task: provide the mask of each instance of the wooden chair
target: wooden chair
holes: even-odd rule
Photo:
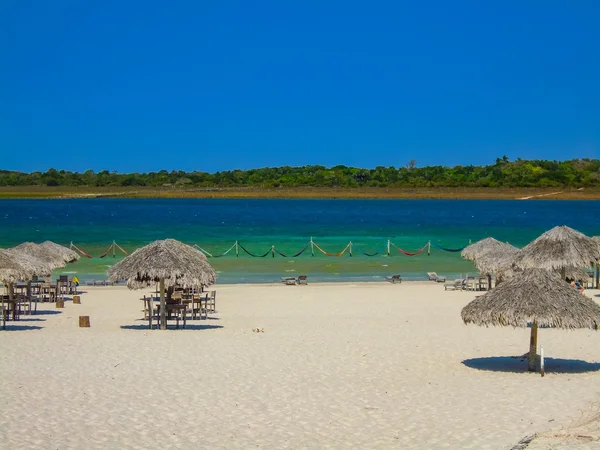
[[[193,294],[192,311],[192,318],[207,319],[208,307],[207,308],[208,301],[208,293],[204,294]]]
[[[154,302],[152,297],[146,297],[145,294],[142,300],[144,301],[145,309],[145,320],[149,320],[149,324],[148,328],[151,329],[153,328],[153,320],[155,320],[157,325],[160,323],[160,312],[158,307],[155,308]]]

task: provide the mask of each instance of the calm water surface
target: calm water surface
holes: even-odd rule
[[[214,255],[221,255],[237,241],[252,254],[263,255],[273,247],[284,256],[253,258],[240,250],[237,258],[234,249],[224,257],[208,259],[219,274],[219,283],[276,281],[283,275],[309,274],[309,281],[374,281],[397,272],[406,278],[423,279],[427,270],[452,275],[475,271],[471,263],[462,260],[459,253],[442,251],[436,245],[453,250],[488,236],[522,247],[543,232],[557,225],[568,225],[590,235],[600,235],[600,201],[414,200],[304,200],[257,199],[251,200],[217,199],[110,199],[20,200],[0,200],[0,247],[9,247],[25,241],[41,242],[48,239],[67,245],[72,242],[95,258],[85,258],[56,273],[76,272],[82,278],[102,278],[110,266],[122,256],[99,258],[114,240],[128,252],[157,239],[174,238],[190,244],[196,244]],[[311,238],[327,253],[340,253],[349,242],[353,243],[353,256],[327,257],[315,249],[315,257],[311,256],[309,247],[301,256],[290,257],[306,247]],[[431,241],[431,255],[426,251],[415,257],[404,256],[392,246],[390,257],[386,250],[388,240],[408,252],[415,252]],[[384,250],[381,254],[369,258],[360,251],[371,254]]]

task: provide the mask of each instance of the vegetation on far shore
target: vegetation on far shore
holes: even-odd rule
[[[105,170],[100,172],[88,171],[81,173],[52,169],[45,172],[28,173],[0,170],[0,198],[111,197],[183,197],[218,198],[526,198],[600,199],[600,159],[577,159],[566,161],[522,160],[511,161],[506,157],[496,159],[495,164],[484,166],[433,166],[417,167],[415,160],[403,167],[377,167],[373,169],[364,169],[342,166],[328,168],[321,166],[285,167],[227,171],[212,173],[200,172],[166,171],[122,174]]]

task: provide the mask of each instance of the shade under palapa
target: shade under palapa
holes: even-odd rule
[[[580,232],[566,226],[558,226],[546,232],[522,249],[516,256],[514,262],[515,266],[522,269],[531,268],[540,268],[559,271],[569,267],[590,267],[600,255],[600,250],[596,242]]]
[[[45,241],[39,245],[49,250],[54,254],[60,257],[64,263],[70,263],[79,260],[80,258],[79,254],[69,248],[55,243],[51,241]]]
[[[600,327],[600,305],[574,289],[556,273],[545,269],[525,269],[522,273],[500,284],[493,290],[475,299],[462,309],[461,316],[466,324],[524,327],[531,323],[531,335],[529,359],[529,370],[535,371],[535,360],[537,349],[537,325],[565,329],[588,328],[596,330]]]

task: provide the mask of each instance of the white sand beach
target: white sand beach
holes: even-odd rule
[[[0,333],[0,447],[9,449],[224,448],[287,448],[510,449],[526,436],[540,433],[527,449],[599,448],[598,413],[600,406],[600,333],[589,330],[562,331],[542,328],[538,336],[547,357],[547,376],[526,373],[526,362],[509,357],[529,351],[529,329],[467,327],[461,322],[460,309],[480,293],[445,291],[441,283],[410,283],[312,284],[305,286],[263,285],[217,285],[217,313],[203,321],[189,321],[187,330],[148,330],[142,318],[140,295],[149,291],[130,291],[123,287],[83,287],[82,305],[68,303],[61,311],[52,304],[41,305],[42,312],[7,324],[7,331]],[[91,328],[78,328],[79,315],[90,315]],[[595,290],[586,293],[597,301]]]

